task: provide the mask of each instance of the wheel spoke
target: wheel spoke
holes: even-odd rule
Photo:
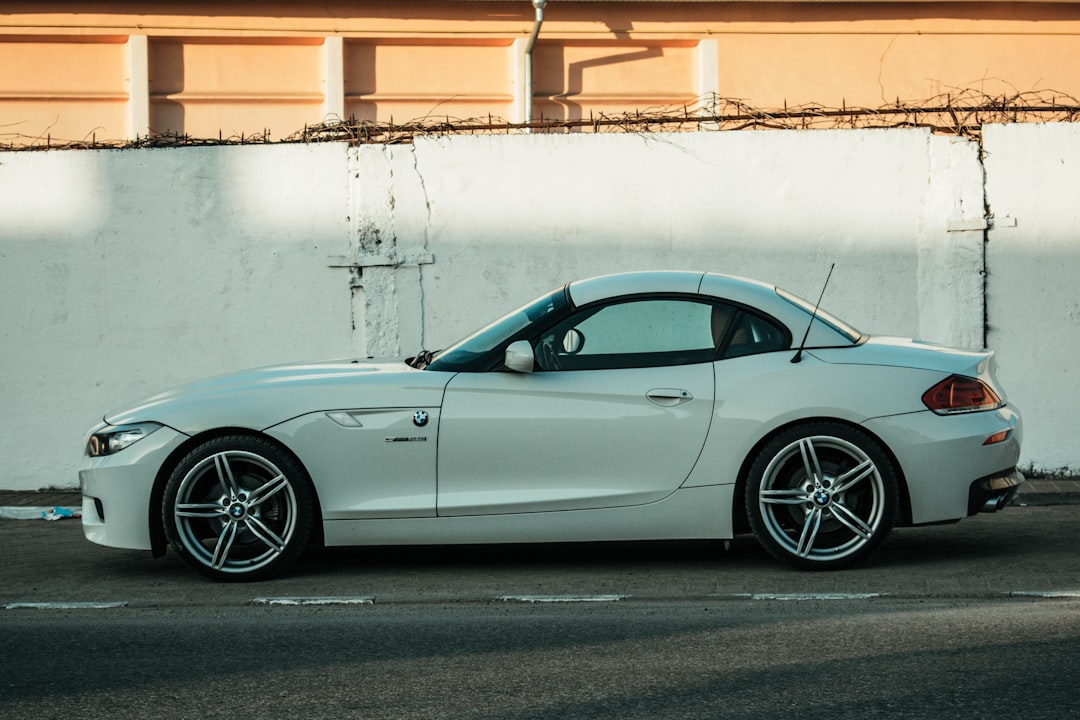
[[[841,475],[836,479],[833,490],[834,493],[844,493],[869,476],[875,471],[875,464],[868,458],[856,466]]]
[[[813,544],[816,539],[821,523],[823,511],[819,508],[814,508],[806,517],[796,551],[799,557],[807,557],[813,549]]]
[[[280,474],[249,493],[248,498],[249,505],[254,506],[261,504],[282,490],[289,486],[289,480],[282,474]]]
[[[759,493],[759,498],[762,503],[769,504],[798,505],[812,501],[811,496],[805,491],[799,488],[792,489],[770,490],[761,490]]]
[[[220,580],[240,580],[270,577],[295,560],[309,539],[315,512],[310,478],[300,463],[272,440],[239,434],[209,439],[188,452],[170,474],[162,498],[163,530],[170,544],[184,561],[206,576]]]
[[[245,522],[246,528],[257,538],[268,546],[276,553],[282,552],[285,548],[286,542],[257,517],[249,516]]]
[[[808,479],[816,483],[822,481],[823,475],[818,457],[811,438],[804,438],[799,441],[799,447],[802,458],[804,469]]]
[[[879,546],[892,528],[895,521],[898,488],[895,467],[877,441],[858,429],[826,421],[815,421],[780,433],[754,457],[744,496],[749,523],[759,543],[775,557],[805,568],[843,567],[867,556]]]
[[[191,503],[177,504],[175,507],[175,515],[178,517],[184,517],[208,519],[213,519],[218,518],[225,514],[227,510],[226,506],[217,502],[211,503]]]
[[[214,456],[214,463],[220,485],[230,499],[235,499],[239,493],[239,487],[234,477],[227,453],[220,453]]]
[[[225,564],[227,560],[238,531],[237,522],[231,521],[225,525],[221,534],[218,539],[211,562],[211,566],[216,569],[221,569]]]
[[[873,528],[849,509],[841,504],[834,503],[831,507],[835,518],[857,535],[865,540],[869,540],[873,533]]]

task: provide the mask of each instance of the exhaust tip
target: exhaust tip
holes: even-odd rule
[[[984,504],[981,510],[984,513],[994,513],[1004,508],[1013,497],[1013,493],[1006,493],[1001,495],[988,499]]]
[[[1020,486],[1024,481],[1023,474],[1013,468],[1006,471],[982,478],[972,483],[969,490],[968,515],[997,512],[1008,505],[1016,495]]]

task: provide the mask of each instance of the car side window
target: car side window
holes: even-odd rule
[[[726,339],[721,357],[726,359],[761,353],[787,349],[789,345],[788,334],[771,322],[761,317],[745,311],[738,311],[732,319],[729,336],[718,342],[718,347]]]
[[[676,298],[653,298],[616,303],[585,309],[573,315],[542,335],[537,343],[537,360],[541,370],[587,370],[679,365],[712,361],[716,358],[717,347],[712,328],[713,306],[709,303]]]

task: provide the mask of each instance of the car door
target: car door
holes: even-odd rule
[[[532,340],[537,360],[534,373],[499,371],[458,373],[446,387],[439,430],[437,503],[440,516],[554,511],[626,506],[657,501],[678,489],[694,467],[707,435],[713,411],[715,341],[711,330],[712,306],[695,299],[664,297],[596,305],[578,311]]]

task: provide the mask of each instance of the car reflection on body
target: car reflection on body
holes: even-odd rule
[[[268,367],[190,384],[110,414],[89,434],[81,477],[84,533],[94,543],[164,553],[169,545],[196,570],[219,581],[266,578],[286,568],[306,546],[562,542],[729,538],[750,531],[771,555],[802,568],[838,568],[863,560],[879,547],[894,526],[947,522],[1003,506],[1016,493],[1022,422],[993,375],[992,354],[861,333],[839,319],[772,285],[711,273],[670,271],[616,274],[573,282],[527,304],[443,351],[387,362],[353,360]]]

